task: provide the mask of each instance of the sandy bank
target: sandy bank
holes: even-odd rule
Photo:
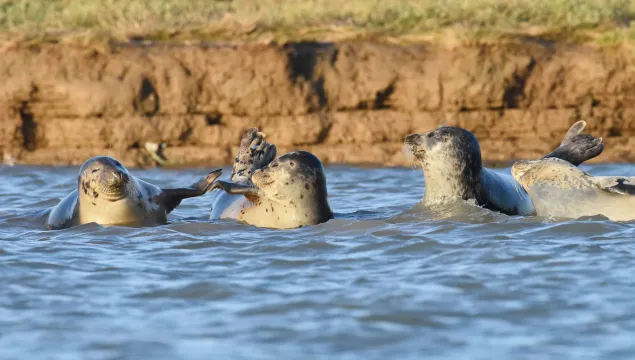
[[[26,164],[80,164],[89,157],[100,154],[114,155],[129,166],[145,166],[153,163],[142,148],[145,141],[168,142],[167,155],[185,165],[217,165],[231,163],[242,131],[251,126],[260,127],[282,152],[294,149],[311,150],[326,163],[405,165],[401,142],[408,133],[429,130],[442,123],[466,127],[479,138],[485,161],[499,162],[538,157],[557,146],[568,127],[578,119],[588,120],[588,131],[605,139],[606,150],[596,161],[612,162],[635,161],[635,64],[632,50],[531,43],[520,45],[470,45],[449,49],[434,45],[394,45],[365,42],[337,43],[292,43],[281,45],[146,45],[114,44],[99,46],[45,44],[5,49],[0,58],[0,154]]]

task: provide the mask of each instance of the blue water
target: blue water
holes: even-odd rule
[[[338,217],[325,224],[288,231],[259,229],[231,221],[208,222],[210,196],[186,200],[171,215],[169,225],[150,228],[102,227],[91,223],[63,231],[45,231],[45,211],[75,187],[77,168],[29,167],[0,167],[0,359],[444,359],[631,359],[635,354],[635,223],[619,223],[597,218],[563,221],[530,217],[510,217],[471,206],[434,214],[417,204],[425,189],[420,171],[405,169],[363,169],[348,167],[326,167],[331,204]],[[210,169],[172,170],[131,170],[134,175],[160,186],[173,187],[191,184]],[[601,165],[583,167],[594,174],[635,176],[635,165]]]

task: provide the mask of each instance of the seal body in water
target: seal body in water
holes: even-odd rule
[[[568,162],[555,158],[538,160],[520,161],[515,163],[512,167],[512,175],[528,193],[536,210],[536,215],[550,217],[577,218],[587,216],[603,215],[614,221],[626,221],[635,219],[635,178],[607,176],[591,176]]]
[[[213,202],[210,219],[235,219],[259,227],[286,229],[322,223],[327,221],[334,216],[328,201],[326,179],[322,164],[318,158],[306,151],[297,151],[286,154],[276,159],[276,146],[264,141],[264,135],[255,128],[247,129],[242,139],[238,155],[235,160],[230,182],[216,181],[213,187],[220,189],[212,192]]]
[[[167,215],[186,198],[200,196],[206,193],[221,173],[220,170],[216,170],[188,188],[162,189],[132,176],[124,166],[112,157],[94,157],[85,162],[79,171],[78,188],[69,194],[54,207],[47,218],[47,227],[51,229],[61,229],[92,222],[105,225],[147,226],[167,223]]]
[[[417,164],[423,168],[426,187],[423,201],[424,205],[441,204],[458,200],[474,200],[480,206],[510,215],[535,215],[535,209],[527,193],[511,176],[498,173],[484,167],[482,163],[480,147],[476,137],[467,130],[456,127],[445,126],[426,133],[408,135],[405,141],[406,151],[413,156]],[[586,124],[581,120],[570,128],[560,146],[545,157],[558,157],[577,164],[599,155],[603,150],[602,138],[597,139],[590,135],[580,135]]]

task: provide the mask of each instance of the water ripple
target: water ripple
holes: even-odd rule
[[[337,217],[325,224],[288,231],[255,228],[233,221],[209,222],[209,197],[188,199],[170,215],[170,224],[151,228],[104,227],[92,223],[61,231],[47,231],[44,226],[48,209],[74,187],[77,168],[27,167],[2,167],[0,223],[0,289],[0,347],[3,359],[59,358],[254,359],[305,358],[327,359],[446,358],[492,359],[577,358],[630,359],[635,351],[635,308],[631,294],[635,284],[635,222],[615,223],[598,216],[575,220],[504,216],[466,203],[459,206],[426,209],[418,202],[424,190],[420,172],[407,169],[360,169],[348,167],[327,167],[330,200]],[[134,170],[141,178],[165,187],[191,183],[208,169],[174,170]],[[585,166],[586,171],[608,174],[635,173],[635,165]]]

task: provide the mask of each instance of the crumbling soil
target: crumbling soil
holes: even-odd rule
[[[605,151],[595,162],[635,162],[635,57],[631,50],[535,43],[461,46],[450,49],[435,45],[398,45],[365,42],[317,43],[215,45],[149,45],[119,44],[97,45],[45,44],[8,48],[0,56],[0,155],[27,164],[80,164],[93,155],[112,155],[129,166],[146,166],[154,164],[142,146],[147,142],[167,142],[166,155],[183,166],[231,164],[241,135],[249,127],[260,127],[280,152],[301,149],[312,151],[326,163],[370,164],[389,166],[406,165],[402,141],[408,133],[431,130],[441,124],[461,126],[475,133],[480,142],[484,160],[491,163],[536,158],[556,148],[569,126],[579,119],[588,120],[587,132],[604,137]]]

